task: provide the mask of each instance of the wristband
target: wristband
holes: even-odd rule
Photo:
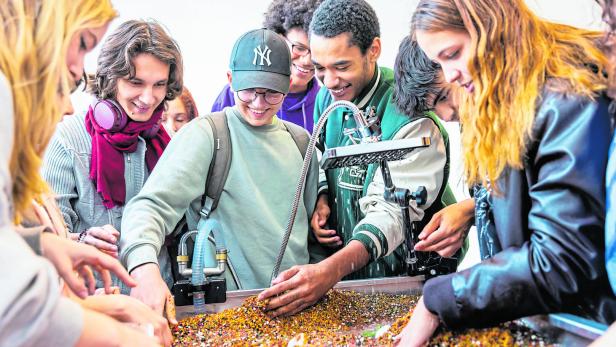
[[[87,235],[87,230],[83,230],[85,231],[82,231],[79,235],[77,242],[80,243],[84,243],[85,238]]]

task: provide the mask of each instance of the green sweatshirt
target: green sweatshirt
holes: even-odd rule
[[[231,167],[217,208],[210,216],[218,221],[223,229],[230,264],[239,278],[240,284],[234,283],[229,270],[225,271],[228,290],[263,288],[269,286],[272,272],[285,229],[303,160],[302,155],[282,122],[275,117],[271,125],[254,127],[245,122],[234,106],[225,110],[228,120],[232,150]],[[199,117],[188,124],[172,139],[140,193],[126,205],[123,221],[120,258],[130,271],[143,263],[155,263],[166,236],[170,234],[177,223],[186,212],[190,228],[195,229],[201,207],[201,201],[214,146],[212,131],[206,119]],[[310,259],[308,244],[309,221],[316,199],[318,169],[316,159],[312,164],[305,187],[311,187],[305,190],[281,267],[281,272],[297,264],[307,264]],[[209,265],[214,265],[214,248],[210,247]]]
[[[404,273],[403,261],[404,253],[401,245],[405,238],[401,211],[397,205],[383,200],[384,185],[378,164],[373,164],[368,166],[357,166],[328,170],[319,183],[319,194],[327,191],[331,213],[328,222],[330,227],[336,229],[346,245],[351,240],[360,241],[371,255],[371,263],[349,275],[344,279],[361,279],[400,275]],[[414,191],[420,186],[425,186],[428,193],[428,204],[418,207],[413,200],[409,209],[411,221],[427,221],[435,211],[456,200],[447,188],[449,169],[448,142],[447,133],[433,113],[428,113],[421,117],[411,118],[400,112],[391,101],[394,79],[392,69],[380,67],[369,84],[353,102],[362,110],[373,108],[381,122],[382,140],[427,137],[431,137],[431,146],[416,150],[400,161],[388,163],[394,185]],[[352,144],[350,138],[344,134],[342,130],[357,127],[351,111],[344,108],[338,108],[330,114],[324,130],[321,134],[320,141],[327,148],[346,146]],[[329,91],[323,87],[317,96],[315,104],[315,125],[322,112],[333,102]]]

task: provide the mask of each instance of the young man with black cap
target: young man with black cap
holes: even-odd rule
[[[221,224],[228,253],[228,269],[225,273],[228,290],[267,287],[283,236],[303,160],[302,154],[288,130],[291,125],[275,117],[290,86],[291,60],[288,46],[282,37],[270,30],[261,29],[247,32],[237,40],[231,55],[229,81],[235,93],[235,106],[224,109],[228,125],[232,151],[229,172],[217,207],[209,216]],[[122,225],[123,234],[120,244],[120,258],[138,284],[131,292],[131,296],[137,297],[161,313],[169,289],[160,275],[156,259],[165,239],[185,213],[190,230],[194,230],[198,220],[208,169],[218,145],[206,116],[201,116],[182,128],[172,140],[142,190],[126,207]],[[300,206],[281,267],[287,269],[296,264],[307,264],[311,258],[308,250],[309,222],[316,199],[318,169],[314,160],[304,189],[304,198]],[[302,130],[306,139],[309,134]]]
[[[409,209],[411,222],[427,223],[433,213],[455,200],[447,186],[449,163],[447,134],[434,113],[407,115],[399,111],[391,101],[394,82],[393,70],[376,65],[381,52],[380,30],[377,15],[365,0],[325,0],[314,13],[310,26],[310,47],[317,77],[323,84],[315,102],[315,125],[323,111],[335,101],[344,100],[352,102],[362,110],[372,109],[380,121],[383,141],[408,138],[431,137],[431,145],[413,152],[403,160],[389,163],[393,183],[398,187],[415,190],[421,185],[427,189],[427,204],[418,207],[413,200]],[[366,279],[405,274],[404,259],[406,255],[402,245],[405,237],[400,207],[383,199],[384,185],[378,165],[348,167],[328,170],[319,183],[319,198],[311,224],[319,241],[330,246],[335,251],[333,255],[317,264],[295,266],[273,280],[273,286],[260,295],[260,299],[270,298],[268,308],[272,316],[293,314],[314,303],[341,279]],[[357,127],[354,118],[349,110],[338,108],[330,114],[319,141],[327,148],[351,145],[354,141],[344,134],[344,130]]]

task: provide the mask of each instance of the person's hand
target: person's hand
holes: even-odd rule
[[[33,218],[41,225],[45,226],[52,230],[56,234],[63,237],[67,237],[67,230],[63,219],[54,198],[48,195],[41,195],[41,203],[33,201],[31,206],[34,214]],[[53,214],[55,218],[51,218]]]
[[[143,330],[134,328],[129,326],[124,326],[119,329],[119,340],[121,344],[119,346],[133,347],[134,346],[143,346],[160,347],[162,342],[144,332]],[[164,344],[165,347],[171,346],[171,344]]]
[[[461,248],[471,226],[474,218],[474,203],[473,199],[468,199],[458,203],[447,206],[435,214],[419,235],[420,241],[413,247],[417,251],[433,251],[444,257],[451,257]]]
[[[272,286],[259,294],[258,300],[263,300],[270,299],[266,308],[270,317],[275,317],[283,315],[287,316],[295,314],[317,302],[322,296],[338,282],[338,278],[336,274],[319,264],[296,265],[281,273],[272,282]]]
[[[158,265],[153,263],[148,263],[138,267],[131,271],[131,275],[136,281],[138,285],[131,289],[130,296],[141,301],[162,317],[165,311],[166,317],[170,324],[174,325],[178,325],[175,315],[175,306],[173,302],[173,298],[166,284],[160,275],[160,271]]]
[[[110,271],[114,273],[117,277],[130,287],[134,287],[136,283],[120,263],[112,257],[99,251],[92,246],[76,243],[70,240],[63,238],[51,233],[43,233],[40,240],[42,253],[54,266],[69,288],[77,295],[81,298],[85,298],[89,294],[94,294],[96,282],[91,268],[94,268],[101,275],[106,293],[112,293]],[[88,286],[88,288],[84,283],[84,279]]]
[[[607,331],[600,337],[593,342],[593,343],[588,346],[590,347],[606,347],[613,346],[614,342],[615,340],[616,342],[616,322],[611,325]]]
[[[130,347],[134,346],[155,347],[160,347],[161,343],[153,336],[153,332],[151,326],[141,326],[131,323],[122,323],[109,316],[83,306],[83,327],[80,336],[74,347],[107,346],[113,346]]]
[[[318,198],[314,212],[311,221],[311,226],[318,242],[328,247],[334,248],[342,245],[342,240],[337,234],[335,230],[329,229],[325,229],[326,224],[331,211],[328,205],[328,200],[326,195],[322,194]]]
[[[94,295],[111,295],[120,294],[121,292],[120,288],[116,286],[113,286],[110,288],[111,292],[107,293],[106,294],[104,288],[97,288],[95,291]]]
[[[111,225],[108,224],[101,227],[93,227],[85,230],[85,237],[82,239],[83,243],[91,245],[108,254],[116,258],[118,257],[118,249],[117,244],[120,234],[121,233]]]
[[[394,346],[407,347],[426,346],[440,323],[438,316],[435,315],[428,311],[424,304],[422,295],[414,309],[410,320],[406,327],[402,331],[394,340]]]
[[[103,295],[87,297],[82,303],[84,307],[107,315],[121,322],[132,323],[135,327],[152,330],[159,343],[165,346],[170,346],[172,342],[172,336],[166,319],[153,311],[146,305],[140,301],[125,295],[117,294],[119,295]]]

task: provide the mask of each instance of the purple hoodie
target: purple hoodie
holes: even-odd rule
[[[296,93],[291,93],[287,94],[280,109],[277,114],[279,118],[293,123],[303,127],[312,134],[314,118],[313,113],[315,99],[320,87],[315,77],[309,83],[307,91]],[[210,112],[215,112],[220,111],[226,107],[235,105],[234,95],[228,83],[222,90],[214,103]]]

